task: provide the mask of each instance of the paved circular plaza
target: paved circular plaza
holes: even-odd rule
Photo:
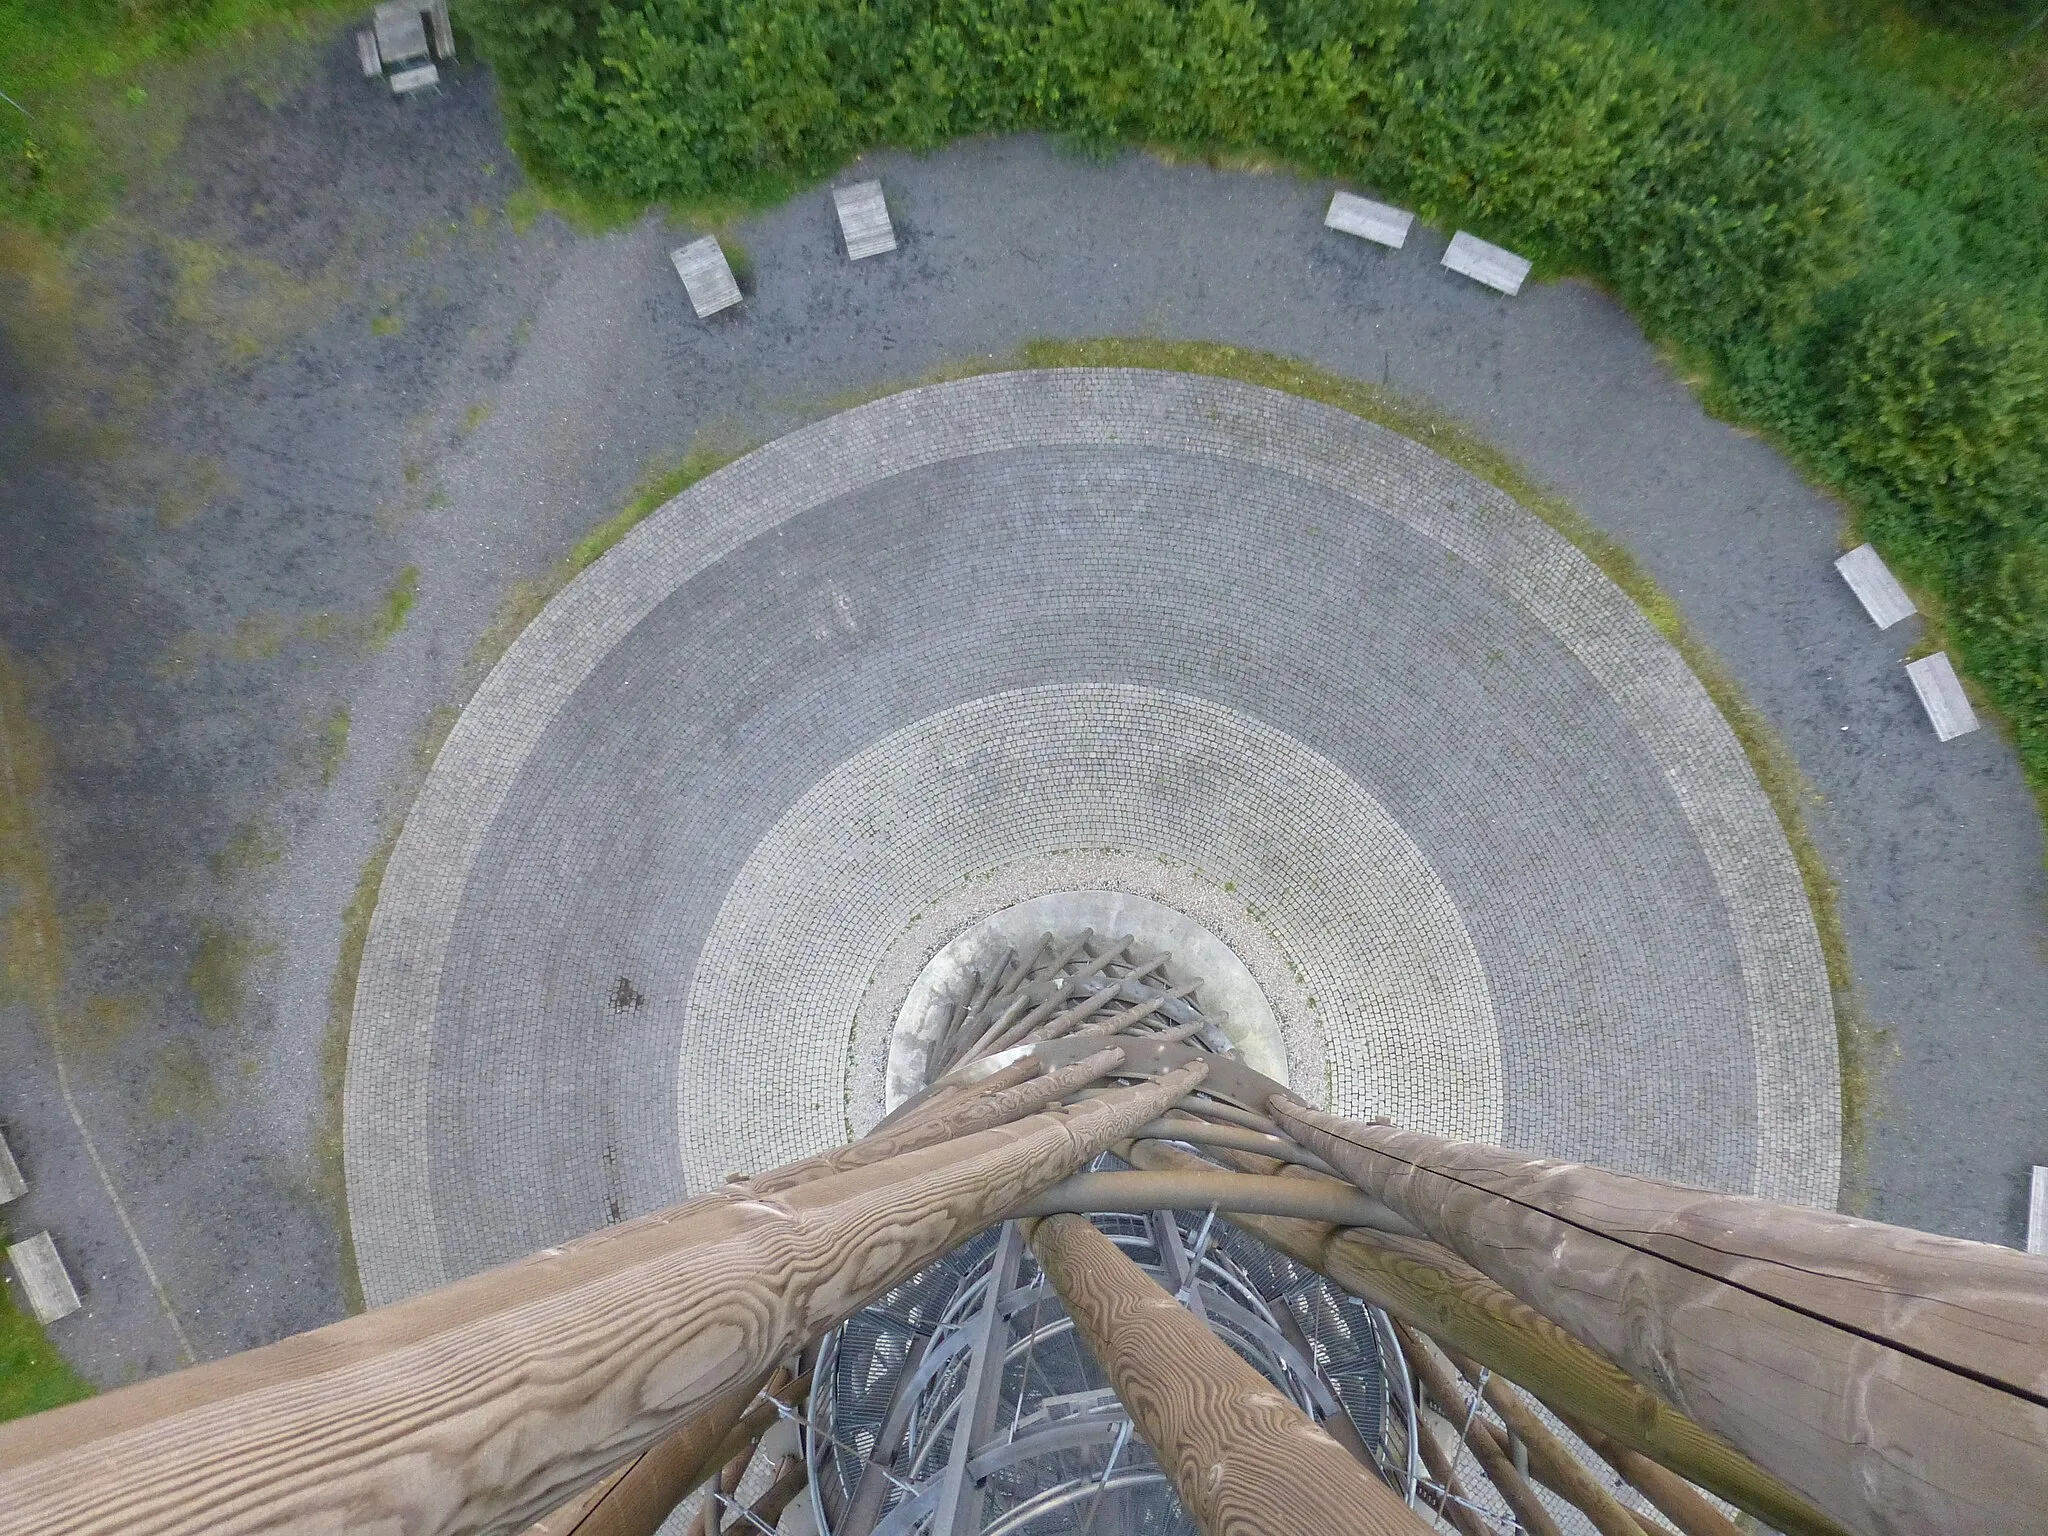
[[[1335,1109],[1706,1184],[1832,1206],[1838,1175],[1839,1099],[1832,1013],[1819,947],[1789,850],[1733,736],[1673,649],[1580,553],[1494,488],[1387,430],[1293,397],[1192,375],[1094,370],[1003,374],[907,392],[845,413],[765,447],[676,498],[551,603],[466,709],[415,805],[386,874],[358,988],[344,1110],[350,1210],[366,1296],[381,1303],[855,1135],[883,1113],[891,1031],[926,963],[973,925],[1050,892],[1119,892],[1182,912],[1241,959],[1277,1015],[1292,1086]]]

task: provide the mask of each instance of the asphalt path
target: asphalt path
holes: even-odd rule
[[[966,143],[930,157],[874,156],[904,243],[897,253],[849,266],[823,188],[732,227],[747,303],[710,323],[694,320],[666,256],[688,233],[652,219],[601,237],[504,216],[518,184],[483,70],[463,68],[440,97],[395,104],[361,81],[343,35],[281,94],[227,82],[199,103],[161,185],[137,188],[123,218],[80,250],[77,355],[16,347],[0,368],[0,630],[52,766],[36,806],[67,963],[62,993],[42,1009],[10,994],[0,1018],[0,1119],[34,1183],[10,1223],[53,1231],[88,1300],[54,1335],[86,1373],[108,1384],[179,1363],[258,1343],[340,1315],[342,1251],[317,1149],[328,1112],[321,1057],[345,907],[402,807],[419,743],[474,682],[473,654],[510,594],[616,509],[648,466],[693,446],[760,443],[841,403],[1042,337],[1161,336],[1256,347],[1389,386],[1465,421],[1635,553],[1784,739],[1816,792],[1807,817],[1837,882],[1861,1008],[1887,1040],[1863,1207],[1878,1218],[2017,1244],[2029,1164],[2048,1160],[2037,1085],[2048,1078],[2048,899],[2040,824],[2009,745],[1993,730],[1937,744],[1900,667],[1918,624],[1876,632],[1832,571],[1843,517],[1764,443],[1710,418],[1616,303],[1583,282],[1541,283],[1509,301],[1440,269],[1446,229],[1390,253],[1321,229],[1329,185],[1126,156],[1092,161],[1035,138]],[[418,601],[381,647],[375,615],[410,567]],[[82,438],[81,413],[119,435]]]

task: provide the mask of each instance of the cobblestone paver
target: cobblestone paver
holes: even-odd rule
[[[1498,492],[1394,434],[1294,398],[1189,376],[1097,371],[1000,375],[892,396],[785,437],[682,495],[576,582],[535,622],[469,705],[416,805],[387,873],[359,989],[346,1106],[350,1203],[367,1295],[383,1300],[653,1206],[729,1169],[808,1151],[879,1113],[881,1036],[922,960],[966,923],[1024,895],[1094,883],[1186,905],[1274,983],[1297,1081],[1342,1104],[1703,1183],[1831,1204],[1836,1192],[1839,1096],[1826,977],[1791,857],[1732,735],[1669,645],[1583,557]]]

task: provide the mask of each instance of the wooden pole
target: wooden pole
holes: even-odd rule
[[[845,1172],[944,1141],[1017,1120],[1094,1083],[1123,1062],[1122,1052],[1111,1046],[1078,1063],[1030,1078],[1043,1069],[1034,1061],[1014,1063],[961,1097],[900,1124],[894,1129],[740,1182],[751,1196],[772,1195],[822,1177]]]
[[[715,1441],[699,1428],[718,1424],[721,1410],[702,1415],[577,1498],[527,1529],[523,1536],[653,1536],[677,1506],[710,1475],[756,1441],[780,1415],[776,1404],[763,1398],[741,1415],[724,1413],[724,1427]],[[804,1403],[810,1379],[787,1382],[787,1372],[778,1371],[764,1387],[769,1397],[780,1396],[794,1407]],[[746,1408],[746,1400],[735,1395],[726,1402]]]
[[[1419,1536],[1427,1529],[1400,1499],[1082,1217],[1056,1214],[1031,1226],[1032,1247],[1082,1340],[1108,1374],[1131,1419],[1172,1481],[1190,1515],[1208,1536],[1297,1536]]]
[[[1506,1454],[1489,1436],[1468,1434],[1467,1442],[1486,1474],[1530,1536],[1563,1536],[1560,1527]],[[1393,1327],[1416,1377],[1437,1400],[1449,1423],[1465,1424],[1477,1409],[1474,1400],[1461,1388],[1455,1373],[1427,1340],[1397,1321]]]
[[[1496,1536],[1495,1532],[1476,1512],[1449,1456],[1424,1418],[1418,1404],[1418,1421],[1412,1426],[1423,1461],[1440,1491],[1429,1499],[1439,1513],[1463,1536]]]
[[[1077,1174],[1034,1196],[1013,1214],[1017,1217],[1101,1211],[1147,1212],[1164,1209],[1200,1210],[1213,1205],[1224,1212],[1302,1217],[1357,1227],[1407,1226],[1363,1192],[1334,1181],[1297,1181],[1210,1169],[1206,1171],[1093,1172]]]
[[[1590,1427],[1565,1420],[1569,1428],[1614,1468],[1615,1472],[1644,1496],[1684,1536],[1742,1536],[1737,1527],[1684,1479]]]
[[[1786,1536],[1843,1536],[1843,1527],[1819,1512],[1751,1460],[1654,1395],[1602,1354],[1588,1347],[1441,1244],[1303,1220],[1240,1214],[1229,1218],[1235,1225],[1344,1288],[1532,1391],[1554,1411],[1595,1427],[1743,1508]],[[1142,1167],[1196,1169],[1213,1166],[1194,1154],[1159,1142],[1143,1141],[1132,1147],[1132,1160]],[[1279,1173],[1282,1180],[1310,1180],[1317,1176],[1298,1169]]]
[[[1530,1466],[1536,1477],[1586,1515],[1601,1536],[1640,1536],[1641,1524],[1518,1394],[1514,1386],[1498,1374],[1486,1376],[1482,1387],[1479,1382],[1484,1368],[1454,1355],[1453,1362],[1500,1416],[1507,1430],[1527,1448]]]
[[[304,1531],[440,1533],[516,1531],[738,1390],[881,1293],[1153,1118],[1203,1079],[1199,1068],[809,1184],[767,1201],[722,1191],[334,1326],[0,1427],[0,1532],[93,1536]]]
[[[524,1536],[652,1536],[684,1497],[720,1465],[727,1438],[755,1391],[750,1387],[735,1391],[648,1451],[600,1481],[597,1485],[528,1528]]]
[[[1268,1110],[1297,1139],[1376,1197],[1863,1536],[1908,1536],[1932,1530],[1978,1536],[2028,1529],[2048,1506],[2048,1261],[1989,1245],[1944,1238],[1838,1215],[1708,1191],[1328,1116],[1281,1095]]]

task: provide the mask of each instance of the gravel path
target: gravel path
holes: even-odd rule
[[[1875,632],[1831,571],[1839,514],[1763,445],[1708,418],[1615,305],[1582,283],[1546,284],[1506,301],[1438,270],[1445,231],[1389,254],[1320,230],[1327,187],[1125,157],[1099,164],[1033,139],[969,143],[932,158],[877,157],[905,248],[849,268],[821,190],[736,227],[752,268],[747,305],[709,325],[693,320],[665,256],[680,235],[655,224],[586,239],[547,219],[518,234],[501,213],[516,183],[481,70],[460,71],[440,99],[396,105],[361,83],[344,36],[271,108],[237,86],[208,99],[161,190],[87,251],[83,351],[29,393],[17,358],[0,370],[0,630],[53,763],[40,821],[69,970],[45,1018],[68,1048],[78,1124],[57,1087],[52,1032],[11,999],[0,1032],[0,1114],[36,1185],[14,1223],[50,1227],[83,1284],[89,1309],[56,1330],[69,1355],[104,1382],[167,1367],[181,1354],[77,1129],[86,1126],[198,1354],[214,1355],[333,1317],[342,1307],[338,1240],[314,1152],[326,1104],[319,1061],[344,909],[391,823],[416,745],[468,685],[467,660],[505,598],[617,507],[649,461],[699,443],[765,442],[833,403],[1038,337],[1149,334],[1260,347],[1403,390],[1464,419],[1638,555],[1782,734],[1820,796],[1811,822],[1835,875],[1862,1002],[1894,1044],[1869,1164],[1871,1214],[1939,1231],[2017,1242],[2028,1163],[2047,1160],[2034,1090],[2048,1072],[2048,894],[2039,824],[2011,752],[1993,731],[1937,745],[1897,665],[1911,631]],[[52,401],[109,419],[127,438],[103,449],[51,428]],[[375,616],[410,567],[418,604],[380,650]]]

